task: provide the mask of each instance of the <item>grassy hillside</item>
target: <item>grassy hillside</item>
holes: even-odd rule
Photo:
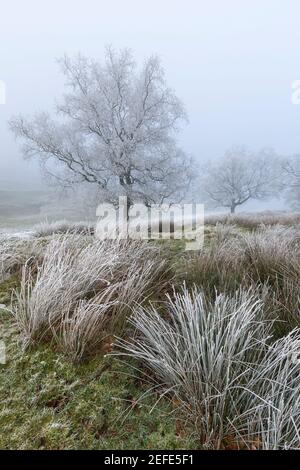
[[[128,240],[99,241],[88,231],[62,233],[60,224],[46,227],[31,240],[2,239],[0,245],[0,337],[6,344],[7,362],[0,366],[0,448],[23,449],[174,449],[182,448],[229,449],[300,449],[300,314],[299,284],[300,274],[300,214],[265,215],[210,218],[205,228],[205,244],[202,250],[185,252],[183,240],[147,242]],[[16,289],[10,308],[11,292]]]
[[[23,351],[20,332],[11,314],[3,309],[4,304],[9,306],[13,289],[20,289],[20,274],[18,272],[0,283],[0,340],[4,340],[6,347],[6,364],[0,365],[0,448],[5,449],[174,449],[195,448],[197,444],[191,437],[191,430],[178,425],[173,414],[174,408],[169,399],[161,399],[158,392],[140,401],[141,396],[148,391],[148,385],[143,379],[143,371],[134,371],[127,364],[112,357],[105,357],[106,350],[100,351],[92,359],[75,364],[53,344],[43,343]],[[21,253],[30,242],[18,242]],[[47,244],[47,240],[41,240],[42,245]]]

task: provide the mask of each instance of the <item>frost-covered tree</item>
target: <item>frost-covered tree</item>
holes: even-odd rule
[[[257,154],[251,154],[242,147],[234,147],[226,152],[223,158],[215,162],[208,164],[204,170],[202,180],[202,190],[205,200],[216,207],[224,207],[229,208],[231,213],[235,212],[236,207],[242,205],[251,199],[261,200],[275,195],[278,191],[280,174],[278,162],[279,160],[272,150],[265,149]]]
[[[176,134],[182,121],[186,119],[185,111],[181,102],[166,84],[163,69],[158,58],[153,56],[146,60],[142,67],[138,68],[130,51],[126,49],[117,52],[107,47],[104,62],[99,63],[81,56],[74,59],[66,57],[61,61],[62,70],[66,78],[67,92],[58,106],[56,120],[46,113],[39,114],[28,120],[21,116],[13,118],[10,122],[10,127],[17,137],[22,139],[24,156],[28,157],[37,156],[40,160],[44,171],[58,182],[65,186],[80,183],[92,183],[98,188],[102,200],[117,204],[119,195],[127,196],[129,204],[138,201],[148,205],[152,203],[175,202],[181,200],[193,175],[192,161],[177,144]]]

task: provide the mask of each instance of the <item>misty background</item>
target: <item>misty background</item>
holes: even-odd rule
[[[231,145],[244,145],[255,152],[263,147],[272,147],[279,155],[288,155],[300,152],[300,106],[291,104],[292,82],[300,78],[300,61],[299,57],[300,31],[299,27],[300,5],[297,0],[243,0],[209,0],[171,0],[144,2],[136,0],[87,1],[56,0],[40,2],[36,0],[19,1],[12,0],[1,4],[0,17],[0,79],[6,83],[6,105],[0,105],[0,191],[26,191],[31,204],[35,203],[27,191],[43,191],[48,188],[41,177],[37,161],[23,161],[19,144],[8,129],[7,122],[12,115],[20,113],[27,115],[44,110],[53,111],[64,90],[64,80],[56,60],[66,53],[71,56],[80,52],[97,60],[103,59],[105,45],[110,44],[117,48],[130,47],[139,63],[154,52],[160,56],[165,69],[167,82],[185,104],[189,120],[179,136],[182,147],[199,162],[220,157]],[[275,201],[246,204],[242,210],[271,208],[280,209],[284,207],[284,201]],[[3,196],[2,203],[9,213],[9,205]]]

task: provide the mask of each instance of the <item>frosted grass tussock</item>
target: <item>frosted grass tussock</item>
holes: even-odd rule
[[[237,227],[233,224],[223,224],[219,222],[217,222],[215,226],[215,230],[214,232],[215,238],[215,242],[218,244],[225,242],[230,239],[233,235],[238,235]]]
[[[291,227],[274,226],[260,229],[254,232],[246,234],[242,237],[242,244],[245,257],[245,263],[251,272],[253,277],[261,282],[274,279],[279,277],[282,278],[286,274],[291,275],[296,271],[300,275],[300,266],[298,261],[300,258],[300,233],[299,229]]]
[[[211,241],[203,250],[193,254],[185,260],[183,267],[184,279],[191,285],[196,284],[214,299],[215,291],[231,293],[241,286],[248,288],[253,285],[260,284],[265,284],[269,291],[268,314],[271,318],[280,318],[282,329],[277,322],[278,329],[289,331],[296,326],[300,326],[299,305],[300,253],[300,232],[299,227],[288,227],[276,225],[267,227],[262,227],[253,232],[243,233],[237,233],[233,230],[229,233],[224,226],[216,225],[216,236]]]
[[[105,286],[100,289],[98,294],[89,300],[80,300],[76,305],[74,310],[70,309],[63,315],[56,339],[61,348],[73,361],[78,362],[95,353],[100,348],[106,347],[111,340],[111,335],[122,332],[128,316],[132,313],[132,307],[137,303],[145,301],[149,295],[164,288],[163,272],[164,262],[146,259],[142,263],[133,261],[119,277],[111,280]],[[151,252],[142,256],[151,256]]]
[[[17,301],[13,309],[13,313],[23,336],[25,346],[48,338],[57,340],[65,351],[76,359],[82,359],[83,352],[90,352],[91,345],[97,338],[99,343],[105,334],[116,327],[121,330],[130,306],[136,302],[140,302],[156,288],[155,282],[163,275],[165,264],[160,258],[158,249],[144,242],[129,240],[96,240],[75,235],[55,237],[47,246],[43,261],[36,272],[29,266],[24,266],[20,291],[14,293]]]
[[[93,235],[94,231],[94,226],[86,222],[69,222],[65,220],[60,221],[50,222],[43,222],[37,225],[33,229],[33,236],[37,238],[45,237],[50,236],[56,234],[74,234],[89,235]]]
[[[30,259],[40,259],[42,255],[42,249],[40,245],[37,241],[29,240],[22,240],[18,238],[2,236],[0,239],[0,282],[6,278],[10,275],[20,270],[26,261]]]
[[[253,290],[239,290],[233,296],[219,295],[214,302],[208,301],[201,290],[193,289],[190,293],[185,287],[182,293],[167,298],[165,316],[156,307],[138,308],[129,321],[136,330],[136,337],[130,341],[118,340],[117,345],[120,351],[113,354],[133,357],[143,362],[151,373],[148,379],[155,375],[156,385],[161,384],[161,394],[168,394],[178,406],[178,415],[189,421],[198,435],[202,446],[206,448],[253,448],[272,449],[300,447],[300,437],[298,431],[300,427],[300,363],[294,359],[300,351],[300,338],[298,330],[276,342],[271,341],[272,324],[263,320],[263,303]]]
[[[256,245],[259,245],[267,249],[279,250],[281,252],[285,251],[289,253],[288,250],[295,249],[300,253],[300,231],[299,227],[286,227],[278,224],[273,226],[263,226],[258,229],[254,232],[244,234],[243,239]]]

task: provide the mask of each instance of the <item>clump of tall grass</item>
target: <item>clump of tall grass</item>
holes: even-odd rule
[[[245,262],[250,271],[252,276],[261,282],[276,278],[283,270],[293,272],[295,265],[295,260],[300,259],[300,230],[290,227],[284,227],[276,225],[272,227],[265,227],[243,236],[242,243],[245,256]]]
[[[37,225],[33,229],[33,233],[34,237],[38,238],[51,236],[57,234],[70,234],[93,235],[95,230],[94,225],[84,222],[69,222],[65,220],[60,221],[50,222],[43,222]]]
[[[232,224],[223,224],[219,222],[217,222],[215,226],[214,234],[215,240],[218,246],[219,245],[224,242],[225,242],[230,239],[234,236],[238,234],[237,230],[236,225]]]
[[[135,302],[140,302],[164,286],[163,276],[166,266],[159,254],[159,249],[145,242],[130,240],[98,240],[75,235],[62,235],[51,240],[46,249],[43,261],[37,270],[25,265],[23,272],[20,290],[15,293],[16,302],[13,309],[13,313],[23,337],[24,347],[45,340],[55,341],[73,360],[79,360],[90,354],[93,348],[99,347],[105,336],[122,330],[126,317]]]
[[[299,299],[300,277],[300,233],[299,228],[276,226],[260,229],[244,236],[242,240],[244,253],[244,264],[245,274],[244,285],[250,282],[257,283],[264,283],[268,288],[268,302],[266,302],[266,315],[279,319],[275,326],[278,334],[283,334],[300,325],[300,303]]]
[[[216,291],[221,292],[233,292],[239,287],[243,280],[245,275],[244,262],[244,252],[240,240],[235,238],[229,238],[227,232],[225,236],[211,237],[211,242],[200,251],[188,253],[183,260],[181,268],[179,271],[179,278],[185,281],[189,286],[198,285],[206,292],[206,294],[213,298]]]
[[[168,296],[165,316],[155,307],[137,308],[130,322],[137,332],[133,340],[120,340],[116,343],[120,351],[113,354],[133,357],[143,363],[149,372],[147,378],[161,395],[167,395],[177,406],[178,415],[189,422],[197,434],[202,447],[218,449],[271,449],[300,448],[300,362],[298,356],[300,352],[300,335],[298,330],[281,339],[274,342],[271,337],[272,324],[263,319],[263,302],[254,290],[239,290],[231,296],[218,294],[215,301],[210,301],[201,290],[195,288],[190,292],[184,287],[183,292]]]
[[[41,259],[43,251],[43,248],[39,242],[32,240],[23,240],[16,238],[4,236],[0,238],[0,282],[11,275],[20,273],[23,266],[28,260]]]
[[[195,284],[202,288],[209,297],[214,298],[215,292],[232,293],[240,286],[247,288],[258,285],[263,285],[267,288],[268,300],[265,304],[267,318],[277,318],[278,322],[274,325],[279,335],[291,330],[296,326],[300,326],[300,303],[299,299],[300,277],[300,230],[296,227],[285,227],[277,226],[263,227],[252,232],[239,234],[232,232],[233,236],[228,232],[224,231],[225,237],[215,236],[209,245],[199,252],[190,254],[183,263],[182,276],[190,286]]]

